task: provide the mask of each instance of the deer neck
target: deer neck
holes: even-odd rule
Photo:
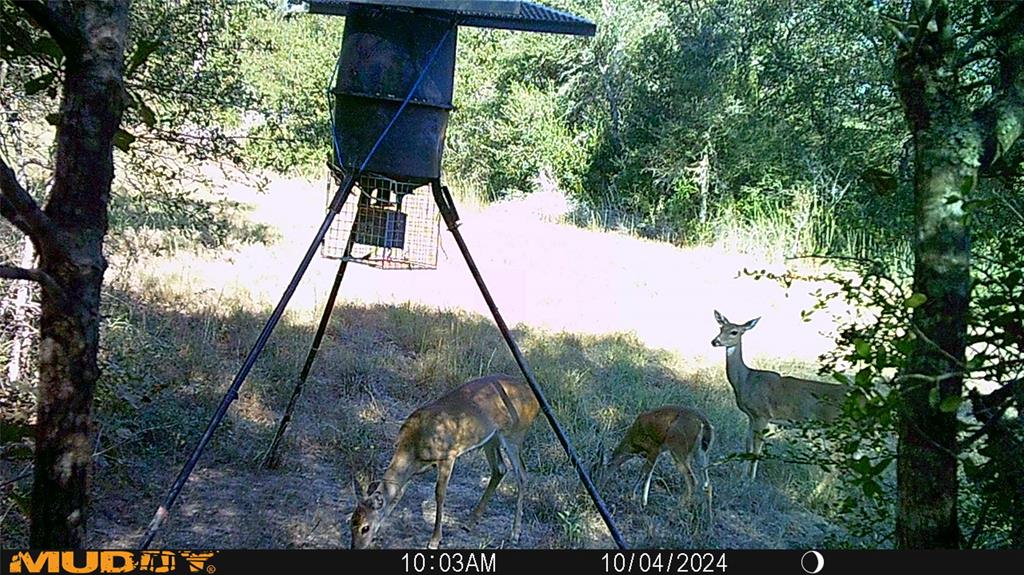
[[[384,496],[385,502],[385,506],[389,511],[397,496],[399,495],[406,484],[419,469],[415,464],[412,457],[408,453],[398,450],[394,455],[389,466],[385,472],[381,481],[380,490]]]
[[[726,362],[727,378],[737,394],[743,394],[746,390],[751,370],[745,365],[742,355],[742,343],[740,342],[734,346],[726,348]]]

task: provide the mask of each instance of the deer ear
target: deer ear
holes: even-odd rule
[[[367,496],[368,503],[371,508],[377,510],[381,509],[384,505],[384,497],[380,492],[374,491]]]
[[[760,317],[754,319],[749,321],[742,326],[745,330],[748,330],[752,328],[757,324],[760,319]]]
[[[357,478],[354,473],[352,476],[352,485],[353,493],[357,501],[365,497],[365,493],[359,483]]]
[[[716,310],[715,309],[714,314],[715,318],[720,325],[725,325],[723,324],[729,323],[727,319],[721,313]]]

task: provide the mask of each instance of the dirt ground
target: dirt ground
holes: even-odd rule
[[[382,474],[397,427],[414,408],[470,374],[515,370],[446,231],[437,272],[380,272],[356,266],[346,278],[339,307],[284,445],[283,466],[270,472],[256,469],[300,367],[336,263],[317,259],[256,370],[179,497],[154,545],[173,548],[348,548],[347,518],[355,504],[351,483],[353,471],[366,481]],[[509,324],[523,324],[528,336],[524,349],[571,429],[587,466],[595,456],[595,417],[612,412],[615,425],[624,425],[636,409],[684,399],[709,412],[719,429],[716,457],[742,450],[745,426],[724,376],[723,356],[708,343],[717,331],[711,310],[720,309],[736,321],[765,316],[748,344],[754,364],[765,366],[763,357],[806,362],[828,347],[828,325],[799,320],[815,286],[782,287],[743,276],[742,269],[758,263],[711,248],[684,250],[665,244],[554,223],[521,206],[501,205],[481,211],[463,209],[464,232]],[[323,210],[322,184],[281,179],[264,195],[235,189],[236,199],[253,203],[252,219],[280,229],[280,240],[272,245],[251,245],[227,254],[178,254],[139,261],[133,269],[108,271],[110,285],[123,284],[114,301],[125,300],[133,336],[147,343],[130,354],[145,365],[129,385],[169,388],[126,409],[125,432],[111,406],[98,404],[102,447],[111,445],[110,434],[124,431],[126,445],[97,455],[88,545],[104,549],[136,546],[286,281]],[[604,495],[628,543],[637,547],[796,548],[819,546],[836,530],[809,508],[807,491],[828,488],[828,478],[772,461],[753,485],[741,479],[744,464],[730,461],[711,470],[716,493],[712,526],[681,497],[683,483],[665,457],[658,466],[647,510],[629,492],[641,462],[626,464]],[[448,490],[442,546],[450,548],[503,547],[542,548],[610,547],[614,544],[546,422],[539,416],[524,449],[528,475],[522,541],[509,542],[516,487],[509,475],[473,533],[461,529],[489,477],[483,453],[473,452],[459,459]],[[430,536],[434,516],[433,472],[417,477],[378,538],[381,547],[424,547]],[[4,545],[25,545],[25,519],[5,500]],[[3,480],[17,475],[24,463],[3,462]],[[675,354],[674,367],[649,358]]]

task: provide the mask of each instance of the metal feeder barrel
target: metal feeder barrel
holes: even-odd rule
[[[442,13],[421,14],[366,5],[354,5],[348,10],[334,89],[335,101],[333,113],[342,166],[348,171],[358,167],[403,102],[435,48],[444,39],[427,73],[403,112],[366,167],[367,171],[410,182],[425,183],[440,176],[444,138],[452,102],[456,44],[453,16]]]

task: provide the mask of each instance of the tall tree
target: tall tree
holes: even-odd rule
[[[123,75],[129,16],[129,0],[97,0],[88,2],[34,1],[15,3],[25,17],[47,33],[63,55],[60,115],[57,121],[53,185],[44,207],[40,207],[18,179],[6,160],[0,157],[0,215],[31,239],[39,256],[38,269],[0,266],[0,277],[38,281],[43,286],[40,321],[40,357],[34,476],[31,512],[30,545],[35,548],[80,548],[84,540],[92,450],[91,435],[93,394],[99,373],[98,358],[100,290],[107,263],[102,248],[108,225],[108,205],[114,173],[112,148],[126,103]]]
[[[926,297],[913,315],[916,344],[909,357],[900,389],[902,403],[899,425],[898,492],[896,537],[899,548],[958,548],[961,538],[957,513],[958,427],[957,412],[963,392],[968,306],[971,298],[969,201],[980,176],[996,168],[1024,130],[1024,1],[992,0],[986,3],[952,3],[947,0],[913,0],[907,15],[882,15],[891,23],[898,43],[894,76],[913,139],[915,165],[914,188],[916,229],[914,291]]]

